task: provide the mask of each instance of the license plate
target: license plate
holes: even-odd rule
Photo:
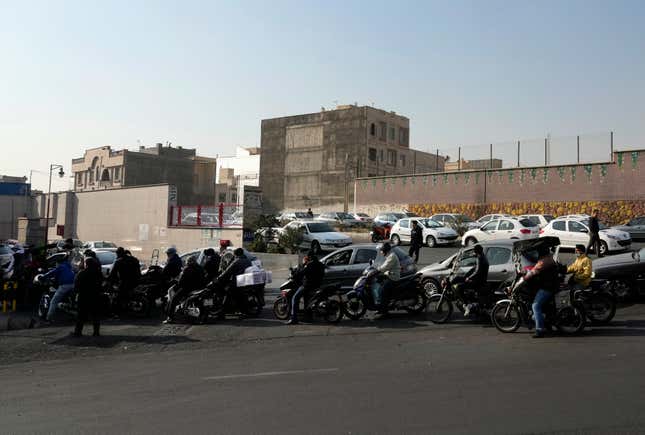
[[[211,299],[205,299],[203,303],[204,306],[213,306],[213,300]]]

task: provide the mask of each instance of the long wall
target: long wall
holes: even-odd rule
[[[32,196],[12,195],[0,195],[0,240],[17,238],[18,232],[17,218],[25,216],[31,216],[31,214],[35,208],[35,203]]]
[[[593,205],[605,208],[610,216],[610,221],[622,221],[636,214],[645,212],[642,208],[645,198],[645,150],[615,153],[613,162],[593,164],[505,169],[486,171],[472,171],[361,179],[356,182],[356,210],[374,214],[386,210],[414,209],[424,214],[455,211],[470,211],[473,216],[491,210],[503,210],[527,212],[539,212],[546,210],[559,214],[582,212]]]

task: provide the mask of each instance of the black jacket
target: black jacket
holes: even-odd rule
[[[135,259],[126,255],[121,257],[116,260],[108,277],[108,280],[113,281],[118,281],[123,287],[132,288],[136,286],[141,275],[138,260]]]
[[[411,244],[416,245],[422,245],[423,243],[423,234],[422,229],[419,225],[415,228],[413,227],[411,231]]]
[[[535,290],[542,289],[551,292],[556,292],[559,288],[559,284],[558,265],[550,255],[540,259],[533,269],[526,275],[525,279],[531,286]]]
[[[209,256],[205,262],[203,267],[205,272],[206,277],[209,282],[216,278],[219,272],[220,262],[220,257],[217,253],[213,256]]]
[[[296,271],[295,276],[296,280],[299,281],[306,291],[316,290],[321,286],[324,278],[325,270],[324,264],[317,260],[313,260],[305,265],[301,265]]]
[[[178,255],[175,254],[170,257],[163,270],[163,276],[166,281],[177,277],[181,273],[183,265],[181,260]]]
[[[592,216],[589,220],[589,226],[590,234],[596,234],[596,236],[599,232],[599,223],[597,218],[593,217]]]
[[[481,254],[476,256],[476,262],[474,267],[466,274],[465,278],[470,280],[475,285],[482,285],[486,284],[488,276],[489,263],[485,255]]]
[[[217,278],[217,282],[223,285],[227,285],[230,284],[234,289],[236,286],[236,277],[244,273],[247,268],[252,266],[251,262],[246,256],[242,256],[235,259],[223,273]]]
[[[74,283],[74,288],[79,297],[79,304],[92,304],[98,301],[101,290],[103,279],[100,266],[97,261],[96,263],[78,272],[76,275]]]
[[[206,282],[205,281],[204,271],[202,267],[197,264],[187,265],[182,272],[178,284],[179,287],[185,290],[190,291],[198,290],[205,287]]]

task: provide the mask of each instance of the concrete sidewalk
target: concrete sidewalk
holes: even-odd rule
[[[38,319],[29,312],[22,312],[0,313],[0,331],[5,331],[35,328],[38,324]]]

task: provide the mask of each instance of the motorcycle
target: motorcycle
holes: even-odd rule
[[[37,314],[40,319],[45,320],[53,298],[56,291],[53,280],[49,279],[43,280],[43,274],[37,274],[33,281],[34,287],[44,287],[44,291],[38,304],[37,310]],[[58,305],[57,309],[71,316],[76,317],[78,312],[77,297],[76,293],[73,290],[68,293]]]
[[[534,325],[532,307],[535,292],[530,287],[524,278],[519,258],[519,254],[527,248],[536,249],[539,244],[552,248],[559,245],[561,241],[556,237],[544,237],[539,239],[517,242],[514,245],[513,253],[516,267],[516,274],[507,289],[509,297],[501,300],[496,303],[491,313],[491,320],[498,330],[505,333],[515,332],[522,324],[531,330]],[[577,301],[568,286],[561,286],[559,290],[544,307],[545,322],[546,326],[553,326],[562,333],[570,335],[580,333],[584,328],[587,315],[584,306]],[[561,282],[563,282],[562,269],[559,274]]]
[[[593,324],[604,325],[609,324],[615,315],[617,306],[616,299],[612,291],[612,283],[609,281],[600,280],[591,282],[591,287],[586,289],[573,291],[571,298],[584,307],[587,317]]]
[[[314,317],[322,318],[329,323],[337,323],[343,318],[343,311],[342,300],[339,295],[340,287],[337,285],[328,285],[320,288],[313,293],[309,298],[303,311],[310,311]],[[276,300],[273,307],[275,317],[280,320],[286,320],[290,318],[293,297],[301,284],[295,277],[295,269],[290,268],[290,278],[280,286],[281,294]]]
[[[119,304],[119,287],[116,283],[104,282],[101,296],[103,311],[104,315],[109,315],[119,311],[125,311],[132,314],[137,317],[147,317],[150,313],[154,300],[152,295],[145,286],[138,286],[132,291],[121,310],[118,310],[117,304]]]
[[[388,223],[380,224],[375,223],[372,228],[372,231],[370,232],[370,236],[372,243],[378,243],[382,241],[390,241],[390,232],[392,225]]]
[[[369,266],[364,270],[362,274],[353,285],[353,289],[344,295],[343,300],[343,306],[344,312],[351,320],[357,320],[363,317],[368,310],[375,311],[378,309],[373,298],[372,288],[381,277],[380,273],[371,261]],[[396,283],[387,298],[388,302],[387,310],[404,310],[410,313],[415,314],[421,313],[425,309],[427,302],[424,291],[419,282],[421,274],[417,273],[403,278]]]

